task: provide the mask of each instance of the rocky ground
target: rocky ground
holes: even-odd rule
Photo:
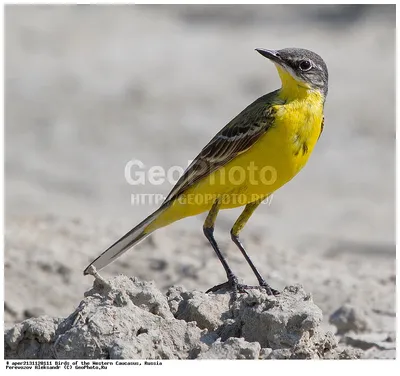
[[[250,291],[235,298],[227,292],[205,294],[199,291],[186,291],[180,287],[171,287],[164,296],[153,284],[124,276],[120,276],[108,282],[99,278],[73,313],[65,319],[46,316],[26,320],[5,332],[5,358],[76,359],[285,359],[316,359],[320,358],[341,359],[359,358],[361,351],[340,347],[332,334],[321,331],[322,312],[312,301],[312,297],[299,286],[289,286],[276,298],[258,290]],[[381,346],[391,348],[388,339],[383,339]]]
[[[395,358],[396,275],[395,254],[395,6],[270,6],[198,7],[192,6],[48,7],[5,7],[5,306],[6,350],[7,356],[116,357],[145,356],[186,358],[191,357],[332,357]],[[274,67],[254,51],[255,47],[280,48],[291,46],[304,47],[318,52],[327,62],[330,75],[329,95],[326,103],[324,132],[306,168],[253,215],[242,236],[253,261],[273,287],[285,292],[274,302],[263,294],[242,296],[235,307],[228,306],[228,294],[204,295],[208,288],[225,280],[224,272],[200,230],[205,216],[192,217],[159,231],[100,273],[112,286],[103,289],[81,273],[92,259],[156,208],[157,203],[132,204],[131,194],[169,194],[171,183],[128,185],[125,172],[127,162],[136,158],[145,164],[144,172],[152,165],[185,167],[214,134],[251,101],[280,85]],[[216,237],[238,277],[251,284],[256,280],[228,235],[240,210],[224,210],[217,220]],[[108,339],[106,321],[115,313],[121,342],[114,332]],[[154,339],[161,327],[172,326],[161,339],[165,351],[155,348]],[[280,329],[277,335],[265,330],[252,335],[248,330],[266,325]],[[282,307],[290,326],[275,316],[276,307]],[[187,334],[184,340],[173,343],[174,333]],[[286,343],[285,331],[293,334],[295,342]],[[155,301],[162,308],[160,312],[151,311]],[[81,331],[83,344],[67,342],[77,339]],[[134,311],[138,321],[126,321]],[[305,287],[294,292],[296,283]],[[288,306],[297,307],[289,316]],[[209,305],[217,309],[207,313]]]
[[[7,327],[10,331],[6,334],[9,356],[51,356],[61,332],[66,342],[76,340],[73,322],[76,316],[84,307],[84,318],[75,330],[85,326],[85,340],[77,347],[57,351],[60,357],[135,356],[179,358],[225,355],[240,358],[250,345],[248,357],[346,357],[336,347],[336,343],[359,350],[351,354],[368,358],[395,358],[395,265],[392,253],[382,251],[369,254],[369,262],[365,262],[365,255],[344,244],[318,243],[300,250],[265,245],[268,241],[257,232],[247,234],[246,243],[253,260],[273,287],[285,291],[278,299],[251,295],[241,297],[241,301],[255,299],[254,305],[260,313],[264,311],[262,300],[282,302],[286,314],[302,317],[304,309],[312,311],[312,321],[318,332],[316,341],[321,341],[319,335],[329,335],[329,346],[335,346],[334,354],[313,348],[306,355],[303,348],[297,352],[303,333],[298,337],[298,342],[280,348],[254,335],[258,331],[267,336],[285,336],[284,323],[291,322],[287,317],[275,334],[266,322],[228,310],[229,294],[204,295],[208,288],[225,281],[224,271],[206,240],[198,232],[175,230],[157,232],[121,259],[112,264],[100,273],[107,279],[121,273],[131,274],[133,281],[121,276],[98,296],[98,290],[89,290],[92,283],[92,277],[83,277],[82,271],[104,243],[116,238],[121,225],[102,225],[100,221],[88,224],[80,220],[68,221],[50,217],[41,220],[10,222],[6,233],[7,244],[5,265],[6,285],[5,318]],[[197,322],[190,330],[199,335],[194,339],[190,337],[177,347],[168,347],[165,354],[154,350],[154,334],[146,339],[147,347],[140,353],[136,345],[123,351],[108,353],[115,344],[112,338],[100,336],[110,329],[104,326],[94,335],[86,326],[93,315],[99,321],[110,323],[109,315],[113,315],[112,325],[122,326],[128,331],[141,324],[141,320],[150,320],[153,330],[160,318],[143,311],[141,298],[133,299],[133,295],[145,296],[143,304],[161,307],[156,316]],[[233,244],[225,239],[220,245],[225,248],[232,268],[249,285],[257,282]],[[296,293],[295,304],[287,296],[295,283],[303,284],[306,292]],[[87,354],[85,344],[93,344],[93,335],[101,342],[100,347]],[[255,321],[254,332],[247,337],[235,325],[243,321],[250,332]],[[206,347],[202,340],[201,329],[207,329],[213,333]],[[137,333],[133,331],[122,335],[125,342],[135,337],[134,344],[138,342]],[[156,282],[154,286],[136,279],[150,278]],[[222,336],[222,328],[231,326],[233,331]],[[140,321],[133,323],[127,319],[133,314]],[[296,305],[305,300],[309,305],[305,308]],[[189,330],[182,322],[178,330]],[[21,324],[12,324],[27,319]],[[237,320],[232,324],[228,319]],[[296,304],[295,308],[286,305]]]

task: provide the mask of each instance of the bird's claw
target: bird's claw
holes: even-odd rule
[[[261,290],[265,290],[268,295],[275,296],[279,295],[280,293],[279,291],[272,288],[265,281],[258,286],[254,286],[242,284],[239,284],[236,277],[230,279],[226,282],[215,286],[207,290],[206,293],[215,292],[223,289],[232,291],[235,297],[237,297],[237,293],[245,293],[249,290],[254,289]]]

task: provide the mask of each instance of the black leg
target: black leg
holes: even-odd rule
[[[220,289],[225,288],[233,288],[235,292],[237,290],[238,282],[237,277],[234,275],[225,258],[222,254],[216,241],[214,237],[214,226],[215,222],[220,206],[220,201],[218,198],[214,203],[204,223],[203,230],[204,234],[210,243],[223,266],[228,278],[228,282],[215,286],[206,292],[214,292]]]
[[[280,292],[270,287],[269,285],[260,274],[256,267],[254,265],[247,253],[242,243],[241,243],[238,235],[235,235],[231,230],[231,237],[233,241],[237,246],[245,258],[247,262],[251,268],[256,277],[258,281],[260,286],[264,287],[269,295],[278,295],[279,293]]]
[[[233,273],[227,262],[225,258],[222,254],[217,243],[216,242],[213,234],[214,232],[214,228],[212,227],[210,228],[204,227],[203,230],[206,237],[212,246],[215,252],[224,268],[227,275],[228,281],[229,282],[234,285],[238,283],[237,278]],[[220,285],[216,286],[206,292],[212,291],[216,291],[215,288],[219,286],[221,288],[225,286],[225,284]]]
[[[277,295],[280,293],[276,290],[271,288],[261,275],[251,260],[239,238],[239,233],[243,228],[254,211],[259,205],[263,201],[261,200],[248,204],[247,204],[244,210],[235,223],[231,230],[231,238],[243,255],[251,268],[257,279],[260,285],[266,290],[269,295]]]

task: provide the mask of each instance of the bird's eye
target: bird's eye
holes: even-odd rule
[[[311,69],[312,65],[310,61],[308,60],[304,60],[300,62],[299,67],[302,71],[307,71]]]

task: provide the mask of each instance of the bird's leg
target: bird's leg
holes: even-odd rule
[[[263,278],[249,257],[244,247],[239,238],[239,233],[244,227],[250,217],[262,201],[263,200],[259,200],[252,203],[247,204],[245,208],[235,223],[231,230],[231,238],[237,246],[245,258],[247,262],[251,268],[256,277],[258,281],[260,286],[264,288],[267,291],[268,295],[277,295],[280,293],[276,290],[271,288],[267,282]],[[247,287],[250,288],[250,286]]]
[[[204,223],[203,227],[203,231],[206,237],[212,246],[215,252],[223,266],[227,275],[228,282],[210,288],[207,292],[214,292],[219,290],[223,288],[233,288],[235,295],[240,287],[237,278],[233,273],[228,264],[225,258],[222,254],[216,241],[213,234],[214,232],[214,226],[217,215],[219,211],[220,205],[220,199],[217,199],[214,203]]]

